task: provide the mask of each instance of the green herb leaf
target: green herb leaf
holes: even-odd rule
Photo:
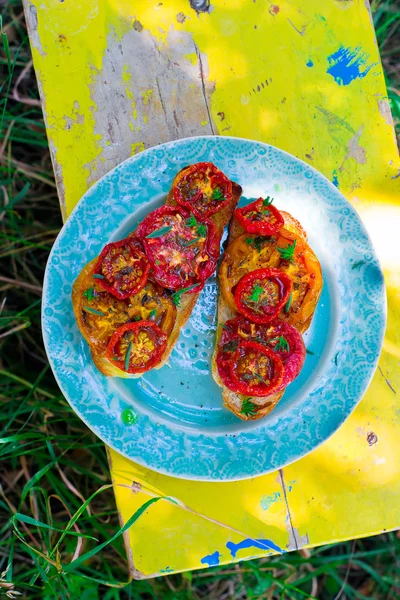
[[[194,213],[191,213],[189,218],[185,221],[186,226],[191,227],[197,227],[197,234],[201,237],[205,237],[207,233],[207,228],[205,224],[198,222],[193,214]],[[187,244],[185,245],[189,245],[191,244]]]
[[[264,291],[262,287],[257,284],[256,283],[252,289],[252,292],[250,296],[249,301],[256,303],[259,302],[260,299],[263,292]]]
[[[262,376],[255,372],[254,374],[253,372],[253,376],[257,378],[260,381],[266,385],[269,385]]]
[[[137,315],[134,317],[134,321],[138,322],[139,321],[141,320],[141,315]]]
[[[146,236],[146,239],[157,238],[162,236],[170,232],[173,228],[172,226],[166,226],[158,229]]]
[[[206,237],[207,233],[207,228],[205,224],[199,224],[197,228],[197,232],[200,237]]]
[[[306,353],[310,355],[313,355],[316,354],[308,349],[306,349]]]
[[[248,416],[255,416],[256,414],[256,405],[248,399],[244,399],[242,403],[242,407],[241,408],[240,413],[245,415]]]
[[[159,260],[155,260],[155,263],[158,267],[161,263],[161,261]]]
[[[106,316],[106,313],[102,312],[103,311],[96,310],[87,306],[83,306],[84,310],[90,313],[100,316]]]
[[[224,196],[220,188],[218,187],[216,187],[213,191],[211,195],[211,199],[214,200],[220,201],[224,199]]]
[[[93,273],[92,278],[99,279],[104,279],[105,277],[101,274],[94,274]]]
[[[287,261],[290,262],[293,260],[295,248],[296,246],[297,240],[294,240],[293,244],[288,244],[285,248],[277,247],[278,252],[279,252],[282,259]]]
[[[156,317],[157,309],[153,309],[149,314],[148,317],[150,320],[154,319]]]
[[[195,284],[185,288],[181,289],[174,293],[173,293],[171,297],[175,305],[175,306],[179,307],[182,297],[183,294],[197,287],[200,284]]]
[[[114,361],[118,361],[121,359],[118,357],[112,357],[111,361],[112,360]]]
[[[132,340],[131,340],[128,345],[125,356],[125,361],[124,363],[125,371],[128,371],[129,367],[130,358],[132,349]]]
[[[183,244],[187,247],[188,247],[197,243],[203,238],[199,237],[192,240],[188,241],[187,241]]]
[[[352,265],[352,270],[359,270],[361,266],[365,264],[366,261],[362,260],[360,260]]]
[[[89,301],[87,302],[91,302],[95,296],[94,291],[94,287],[89,287],[83,294],[83,296]]]
[[[291,292],[287,301],[284,308],[284,311],[287,315],[289,311],[292,303],[293,296],[292,292]]]
[[[278,339],[278,341],[274,348],[275,351],[289,352],[289,344],[285,337],[284,336],[280,336]]]
[[[198,225],[197,221],[193,213],[191,213],[189,218],[185,221],[186,226],[190,227],[194,227]]]
[[[271,205],[275,199],[268,196],[263,200],[263,206],[265,207]]]
[[[253,243],[254,239],[255,238],[247,237],[245,239],[245,243],[249,245],[251,245]]]

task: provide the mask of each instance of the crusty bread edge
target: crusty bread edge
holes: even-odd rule
[[[104,353],[99,353],[94,345],[89,342],[83,332],[76,314],[80,303],[79,294],[79,285],[84,276],[84,272],[97,261],[97,256],[83,268],[73,285],[72,297],[72,301],[77,323],[81,332],[89,346],[94,364],[102,374],[106,376],[133,379],[139,378],[143,375],[142,373],[134,374],[127,373],[121,370],[110,362],[106,357]],[[166,348],[160,362],[153,369],[160,369],[166,364],[177,341],[181,330],[188,320],[192,312],[200,294],[199,293],[182,295],[181,304],[177,309],[177,315],[174,326],[169,336]],[[233,190],[233,196],[232,201],[221,211],[215,214],[210,217],[216,227],[218,234],[221,236],[226,225],[230,223],[234,211],[240,198],[242,191],[241,186],[235,182],[232,182]],[[176,206],[172,193],[173,183],[167,199],[166,205]]]
[[[255,405],[257,412],[253,415],[245,415],[240,412],[243,400],[241,395],[228,389],[222,381],[219,375],[216,360],[219,342],[222,333],[220,325],[231,319],[235,318],[238,314],[232,311],[224,298],[220,286],[219,290],[217,316],[217,330],[215,347],[212,359],[212,375],[215,381],[222,389],[222,397],[224,402],[224,406],[230,410],[238,417],[243,420],[257,420],[263,417],[272,411],[276,406],[284,393],[285,389],[269,396],[263,397],[245,397]],[[307,243],[307,234],[299,222],[289,213],[282,211],[288,230],[293,232]],[[230,223],[229,229],[228,246],[238,237],[244,233],[244,230],[239,223],[234,217]],[[312,318],[312,314],[303,330],[307,330]]]

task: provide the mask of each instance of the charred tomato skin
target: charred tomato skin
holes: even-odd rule
[[[142,244],[136,238],[130,237],[119,241],[108,244],[104,247],[97,261],[93,274],[98,276],[98,282],[100,286],[121,300],[128,298],[143,288],[146,283],[150,268],[150,264],[143,250]]]
[[[272,321],[280,312],[287,302],[292,289],[292,283],[290,277],[278,269],[272,268],[264,268],[255,270],[243,276],[237,285],[234,294],[237,310],[247,318],[257,323],[267,323]],[[277,296],[272,298],[273,304],[263,304],[256,300],[252,301],[252,294],[256,294],[259,290],[260,300],[268,291]]]
[[[263,198],[259,198],[246,206],[236,209],[234,215],[245,231],[265,236],[269,236],[277,234],[284,225],[284,219],[279,210],[271,204],[264,206],[264,202]]]
[[[190,225],[192,214],[181,207],[163,206],[153,211],[142,221],[137,230],[137,235],[143,244],[147,256],[151,265],[152,275],[157,282],[164,287],[173,290],[178,290],[198,284],[198,287],[191,288],[188,293],[197,293],[202,289],[204,282],[214,271],[219,257],[220,241],[215,225],[209,219],[197,220],[195,225]]]
[[[117,329],[111,337],[107,349],[106,356],[114,366],[125,372],[132,374],[144,373],[154,367],[160,360],[166,348],[168,339],[166,333],[159,328],[154,322],[146,320],[128,323]],[[128,351],[129,356],[125,355]],[[135,363],[131,358],[134,357]]]
[[[232,188],[232,183],[213,163],[207,162],[202,162],[185,168],[176,176],[173,188],[173,197],[177,204],[191,211],[198,218],[204,218],[209,217],[227,206],[232,200],[233,195]]]

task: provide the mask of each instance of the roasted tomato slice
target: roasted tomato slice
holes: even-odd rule
[[[201,290],[204,282],[214,271],[219,257],[219,238],[213,223],[208,220],[197,220],[193,214],[179,207],[164,206],[155,210],[146,217],[137,229],[137,234],[142,241],[147,255],[151,264],[154,278],[161,285],[167,288],[175,290],[191,288],[188,292],[197,292]]]
[[[201,218],[210,216],[225,207],[232,199],[232,183],[214,164],[207,162],[201,162],[184,169],[175,177],[175,184],[173,188],[173,197],[178,204],[192,211],[195,216]]]
[[[170,293],[154,282],[148,280],[145,286],[133,296],[125,300],[120,300],[100,286],[99,279],[93,277],[96,259],[84,268],[74,284],[72,298],[74,310],[80,331],[90,345],[94,347],[100,353],[104,352],[111,336],[116,329],[128,322],[141,319],[153,321],[169,336],[175,324],[177,311]]]
[[[320,265],[315,255],[304,239],[292,231],[283,228],[277,236],[262,236],[246,233],[239,236],[227,248],[219,270],[220,287],[223,295],[231,310],[237,311],[234,295],[235,289],[242,277],[254,270],[265,268],[278,268],[292,279],[292,291],[285,306],[281,311],[279,317],[294,325],[301,333],[307,329],[321,293],[323,283]]]
[[[263,397],[275,393],[279,388],[283,378],[283,365],[281,360],[277,354],[272,350],[259,343],[250,341],[246,341],[239,344],[231,359],[229,367],[231,379],[234,387],[234,391],[238,393],[253,396]]]
[[[150,266],[149,262],[143,251],[141,243],[136,238],[128,238],[114,243],[107,244],[102,251],[95,268],[95,275],[97,275],[99,280],[99,285],[119,299],[125,299],[133,295],[142,288],[146,283]]]
[[[229,365],[234,352],[243,341],[251,341],[259,343],[273,350],[280,358],[284,366],[283,379],[277,391],[283,389],[297,377],[304,363],[306,352],[303,340],[296,328],[285,322],[278,319],[272,323],[267,325],[254,323],[241,316],[226,322],[223,326],[221,337],[218,346],[217,363],[219,367],[225,374],[229,374]]]
[[[292,288],[291,278],[277,269],[266,268],[268,269],[258,269],[249,273],[242,278],[236,287],[234,294],[237,310],[251,320],[257,323],[267,323],[271,321],[276,317],[287,302]]]
[[[117,367],[123,371],[133,374],[147,371],[156,365],[160,360],[167,344],[167,336],[153,321],[137,321],[139,322],[127,323],[115,331],[111,338],[107,348],[107,358]]]
[[[248,205],[244,207],[236,209],[234,215],[245,230],[250,233],[254,233],[266,236],[277,234],[284,225],[284,219],[279,210],[274,207],[268,197],[267,199],[259,198]]]

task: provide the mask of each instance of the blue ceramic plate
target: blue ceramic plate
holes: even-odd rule
[[[362,397],[376,368],[384,333],[386,309],[383,276],[366,230],[352,206],[326,178],[298,159],[274,147],[253,141],[226,137],[199,137],[180,140],[152,148],[126,161],[105,176],[85,194],[62,229],[54,245],[46,269],[43,298],[43,332],[48,357],[62,392],[80,417],[104,442],[137,463],[172,476],[198,480],[227,481],[253,477],[281,467],[307,454],[330,436],[346,419]],[[199,161],[211,161],[243,187],[242,205],[255,197],[273,195],[277,206],[297,217],[308,232],[310,244],[320,260],[325,283],[312,325],[304,337],[309,353],[300,376],[287,389],[276,409],[265,418],[254,422],[242,422],[222,406],[221,391],[210,375],[210,363],[215,339],[217,288],[215,280],[208,281],[188,322],[183,329],[168,364],[135,380],[103,377],[94,366],[87,346],[76,325],[71,300],[72,284],[84,265],[98,254],[107,242],[124,237],[149,212],[163,203],[176,173],[184,166]]]

